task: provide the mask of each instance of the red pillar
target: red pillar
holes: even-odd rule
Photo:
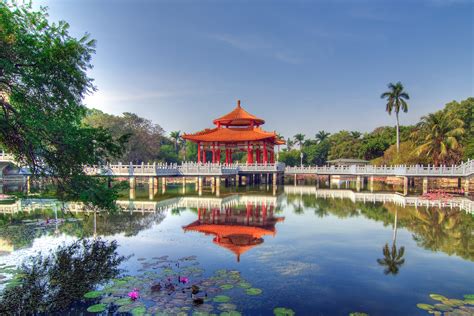
[[[201,160],[201,146],[200,142],[197,143],[198,147],[198,155],[197,159],[198,157],[198,161],[200,164]]]
[[[229,162],[232,164],[233,163],[232,158],[232,149],[229,149]]]
[[[216,153],[216,162],[219,163],[220,163],[221,159],[221,152],[219,147],[218,146]]]
[[[206,163],[206,151],[204,146],[203,145],[203,150],[202,151],[203,155],[202,162],[205,163]]]
[[[212,163],[215,163],[215,143],[213,143],[212,146]]]
[[[271,163],[275,163],[274,155],[274,151],[270,151],[270,161]]]
[[[247,147],[247,163],[252,164],[253,162],[253,147],[251,150],[251,146],[248,142]]]
[[[263,159],[264,161],[262,162],[267,163],[268,163],[268,155],[266,143],[265,141],[263,144],[263,151],[264,149],[263,155]]]
[[[229,151],[226,147],[225,154],[225,163],[228,164],[229,162]]]
[[[259,163],[261,162],[261,153],[260,149],[257,148],[256,151],[256,162]]]

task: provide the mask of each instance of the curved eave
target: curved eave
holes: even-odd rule
[[[249,128],[245,129],[233,128],[215,128],[213,129],[207,129],[197,133],[193,134],[185,134],[181,137],[184,139],[197,142],[223,142],[221,143],[229,142],[252,141],[270,140],[276,145],[279,141],[276,137],[276,133],[267,132],[262,130],[259,128]]]

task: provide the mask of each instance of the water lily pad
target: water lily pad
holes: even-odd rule
[[[232,289],[234,286],[231,284],[224,284],[220,286],[221,289],[226,290]]]
[[[220,313],[220,316],[241,316],[242,314],[240,312],[236,311],[225,311]]]
[[[434,306],[437,310],[445,312],[447,311],[451,311],[453,308],[450,306],[443,304],[435,304]]]
[[[465,294],[464,297],[466,299],[474,299],[474,294]]]
[[[417,304],[417,307],[423,310],[429,311],[434,309],[434,306],[430,305],[431,304],[426,304],[421,303]]]
[[[100,303],[102,304],[96,304],[88,307],[87,310],[88,312],[93,313],[99,313],[105,311],[107,308],[107,304]]]
[[[278,307],[273,310],[274,315],[279,316],[291,316],[295,315],[295,312],[291,309],[286,308],[282,307]]]
[[[361,312],[353,312],[348,315],[350,316],[369,316],[368,314]]]
[[[250,283],[243,281],[239,283],[238,284],[239,287],[247,289],[252,287],[252,285]]]
[[[443,304],[455,307],[462,306],[465,304],[463,300],[455,299],[447,299],[442,301]]]
[[[127,280],[123,279],[114,279],[113,281],[115,285],[125,285],[129,282]]]
[[[225,303],[230,301],[230,297],[229,297],[225,295],[218,295],[212,299],[214,300],[212,301],[219,303]]]
[[[119,306],[123,306],[129,304],[133,303],[131,302],[133,301],[129,298],[127,297],[125,298],[121,298],[115,301],[114,304]]]
[[[232,311],[236,309],[238,307],[234,304],[228,303],[221,303],[223,304],[219,304],[218,309],[222,311]]]
[[[249,295],[260,295],[262,292],[262,290],[258,288],[250,288],[246,290],[246,294]]]
[[[429,295],[433,300],[444,301],[442,300],[446,300],[448,299],[444,296],[437,294],[431,294]]]
[[[121,306],[117,309],[117,312],[122,313],[127,313],[131,311],[134,307],[133,305],[129,304]]]
[[[194,311],[192,314],[192,316],[209,316],[209,313],[207,312],[198,311]]]
[[[143,306],[138,306],[140,307],[136,307],[131,310],[132,315],[135,316],[141,316],[145,314],[146,312],[146,308]]]
[[[474,299],[465,299],[464,302],[469,305],[474,305]]]
[[[83,295],[84,297],[85,298],[90,299],[94,299],[99,297],[104,293],[101,291],[92,291],[88,292]]]
[[[100,302],[105,304],[109,304],[112,303],[117,300],[117,297],[109,296],[102,298]]]

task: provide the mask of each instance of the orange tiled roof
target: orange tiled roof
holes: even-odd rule
[[[198,221],[182,228],[186,231],[196,231],[207,234],[210,234],[223,237],[230,235],[250,235],[256,238],[260,238],[265,235],[275,235],[275,228],[268,229],[261,227],[250,226],[232,225],[210,224],[202,224]]]
[[[249,127],[247,128],[220,128],[206,129],[202,131],[198,132],[194,134],[184,134],[182,137],[185,139],[195,141],[206,141],[219,142],[252,141],[268,139],[273,139],[276,144],[284,144],[284,141],[278,140],[275,132],[267,132],[257,127],[253,128]]]
[[[238,100],[237,107],[233,111],[214,120],[213,123],[217,125],[220,123],[221,125],[240,126],[250,126],[253,121],[256,125],[260,125],[265,123],[265,121],[249,113],[243,109],[240,105],[240,100]]]

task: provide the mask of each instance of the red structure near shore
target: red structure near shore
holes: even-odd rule
[[[242,108],[239,100],[235,109],[229,113],[212,121],[217,127],[208,129],[192,134],[184,134],[182,137],[187,140],[197,143],[198,147],[198,154],[197,161],[203,163],[207,162],[206,156],[207,152],[212,152],[212,163],[224,162],[228,164],[232,163],[232,153],[239,151],[243,151],[247,152],[247,163],[275,163],[275,158],[274,149],[276,145],[281,145],[285,143],[275,132],[269,132],[265,131],[260,127],[265,121],[249,113]]]

